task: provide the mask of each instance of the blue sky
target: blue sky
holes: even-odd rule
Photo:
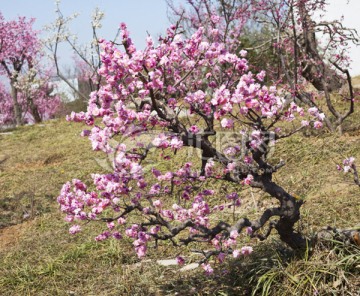
[[[92,14],[96,6],[105,13],[105,17],[102,22],[103,26],[99,31],[99,37],[107,39],[113,39],[120,23],[125,22],[128,26],[135,45],[141,48],[145,46],[145,40],[148,31],[152,36],[157,36],[166,30],[170,23],[167,16],[167,8],[165,0],[88,0],[84,1],[78,0],[62,0],[60,6],[62,12],[64,16],[68,16],[76,12],[80,14],[72,23],[71,31],[77,34],[80,42],[88,42],[92,35],[90,23]],[[19,16],[35,17],[36,21],[34,27],[38,30],[43,28],[43,26],[49,24],[54,21],[56,17],[55,10],[55,1],[49,0],[0,0],[0,11],[6,19],[13,19]],[[60,54],[69,56],[62,56],[62,62],[71,63],[71,52],[62,50]]]
[[[360,9],[360,0],[327,0],[330,4],[327,9],[326,18],[327,20],[340,19],[343,15],[344,17],[343,25],[349,28],[353,28],[357,30],[358,34],[360,34],[360,19],[359,15]],[[360,75],[360,46],[351,45],[350,51],[349,53],[350,57],[353,61],[351,65],[353,69],[350,69],[350,75]]]
[[[120,22],[126,22],[134,42],[139,48],[143,47],[145,38],[148,31],[152,36],[156,36],[163,32],[168,27],[170,23],[167,17],[167,10],[165,0],[62,0],[61,4],[61,8],[64,15],[69,15],[75,12],[81,13],[71,28],[73,33],[77,33],[80,41],[87,42],[91,37],[91,30],[90,26],[91,14],[97,5],[105,14],[105,18],[103,22],[103,27],[100,31],[100,37],[112,40]],[[0,10],[6,19],[11,19],[18,16],[36,17],[35,29],[40,29],[45,25],[51,23],[55,18],[55,5],[53,0],[0,0]],[[344,25],[355,28],[360,32],[360,19],[359,15],[360,7],[360,0],[350,0],[347,6],[348,0],[328,0],[330,4],[327,15],[329,20],[341,17],[342,14],[345,18]],[[350,57],[354,60],[351,73],[354,75],[360,75],[360,48],[351,47]],[[64,53],[63,61],[71,61],[71,52]]]
[[[156,35],[164,30],[169,24],[167,17],[167,10],[165,0],[88,0],[84,1],[78,0],[62,0],[60,6],[64,15],[69,15],[75,12],[80,14],[76,21],[74,22],[73,31],[78,33],[80,37],[83,36],[91,36],[90,25],[91,15],[96,6],[105,12],[105,18],[103,22],[103,29],[99,32],[102,32],[104,38],[111,38],[115,33],[120,22],[126,22],[130,30],[134,35],[135,43],[140,43],[141,40],[146,38],[146,31],[153,35]],[[55,19],[55,1],[49,0],[10,0],[0,0],[1,5],[0,10],[6,19],[22,16],[35,17],[36,21],[35,28],[40,29],[45,25],[51,22]]]

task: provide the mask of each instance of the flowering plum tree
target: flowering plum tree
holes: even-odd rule
[[[222,42],[210,42],[205,35],[205,31],[201,26],[190,38],[184,38],[177,25],[168,28],[166,36],[159,37],[159,44],[155,45],[151,37],[147,37],[147,47],[143,50],[137,50],[132,42],[126,27],[123,23],[120,33],[124,50],[119,49],[114,42],[100,40],[102,65],[99,72],[106,81],[97,92],[91,94],[87,112],[73,113],[67,119],[77,122],[83,122],[89,126],[82,134],[90,139],[93,149],[113,156],[113,172],[106,174],[92,174],[94,185],[89,187],[78,179],[64,185],[58,198],[61,209],[66,215],[66,221],[73,223],[69,232],[73,234],[81,231],[81,221],[102,221],[106,223],[105,230],[95,238],[99,241],[111,238],[122,239],[125,235],[133,241],[134,249],[140,258],[146,255],[147,245],[169,240],[176,246],[187,245],[195,242],[213,245],[213,250],[204,252],[205,261],[215,254],[221,262],[230,253],[235,257],[252,252],[250,246],[239,246],[239,235],[243,232],[264,241],[274,228],[282,240],[295,250],[304,250],[309,242],[302,234],[294,230],[294,226],[299,219],[302,202],[273,181],[273,175],[285,164],[281,161],[273,164],[269,156],[271,144],[291,135],[306,127],[321,128],[324,115],[315,106],[305,110],[278,93],[276,87],[263,84],[266,72],[250,73],[245,51],[240,51],[239,55],[229,52]],[[278,201],[278,205],[265,210],[256,221],[245,217],[236,221],[218,220],[219,214],[227,207],[241,207],[239,192],[244,185],[259,188]],[[223,132],[234,132],[240,137],[224,149],[216,144],[216,137]],[[168,169],[160,169],[155,166],[148,168],[147,160],[156,155],[165,161],[177,159]],[[214,182],[228,182],[235,185],[236,190],[225,194],[214,187]],[[198,151],[201,156],[199,161],[186,159],[182,153],[192,149]],[[211,267],[204,263],[204,269],[211,273]],[[265,234],[260,233],[264,226],[268,228]],[[286,122],[292,122],[291,126],[286,127]],[[183,263],[183,258],[178,258],[179,263]],[[123,139],[131,139],[129,144]]]
[[[0,51],[0,57],[1,71],[6,74],[10,82],[11,90],[11,94],[13,101],[14,116],[16,120],[16,125],[21,125],[22,110],[18,100],[18,91],[16,84],[19,76],[23,68],[25,68],[28,62],[32,63],[32,59],[38,50],[39,46],[39,42],[36,36],[36,32],[32,31],[32,26],[34,19],[28,21],[24,18],[20,18],[16,21],[6,21],[1,14],[0,17],[0,33],[1,31],[0,42],[1,46]]]
[[[19,89],[22,91],[18,93],[18,101],[22,111],[21,118],[21,123],[37,123],[47,119],[53,118],[61,105],[61,98],[57,95],[52,95],[53,87],[50,82],[38,81],[43,83],[39,85],[33,81],[31,84],[22,83],[25,81],[20,80]],[[14,115],[14,110],[13,99],[9,91],[2,82],[0,85],[0,125],[15,125],[16,121]]]
[[[333,131],[338,127],[342,133],[342,123],[354,110],[354,93],[349,72],[349,58],[347,54],[348,44],[352,42],[358,44],[358,36],[355,30],[344,27],[340,20],[328,21],[321,17],[326,10],[326,2],[322,0],[275,0],[271,1],[257,0],[241,0],[237,1],[219,0],[187,0],[185,6],[178,7],[168,0],[168,4],[174,15],[181,18],[187,30],[191,31],[201,26],[209,27],[208,31],[215,31],[217,38],[225,42],[229,50],[241,50],[241,36],[248,27],[255,27],[255,32],[261,28],[266,28],[268,37],[264,40],[264,36],[249,49],[255,53],[255,59],[265,51],[271,51],[277,58],[268,60],[266,67],[268,74],[274,82],[278,83],[296,99],[310,106],[327,109],[328,116],[325,120],[327,127]],[[342,87],[341,94],[348,107],[343,111],[334,106],[330,93],[338,90]],[[309,89],[309,83],[317,90],[312,93]],[[315,99],[319,97],[324,97],[325,103]]]
[[[6,76],[9,82],[12,105],[9,104],[9,96],[4,93],[2,107],[0,110],[2,118],[6,118],[7,122],[11,121],[19,125],[24,124],[24,118],[31,115],[33,121],[40,122],[46,113],[50,117],[55,111],[60,102],[59,96],[50,96],[51,90],[51,86],[47,72],[41,73],[39,70],[40,66],[39,63],[42,57],[41,48],[41,43],[32,27],[34,19],[27,20],[23,17],[20,17],[16,20],[6,21],[0,13],[0,74]]]
[[[32,122],[38,123],[46,119],[53,118],[61,105],[61,99],[59,95],[53,92],[57,85],[50,81],[53,75],[51,69],[41,72],[31,68],[25,75],[21,75],[18,80],[16,86],[19,91],[19,97],[22,107],[23,113],[23,117]]]

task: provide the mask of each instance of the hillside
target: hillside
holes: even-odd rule
[[[42,125],[25,126],[0,136],[0,295],[250,295],[258,284],[258,293],[268,291],[272,295],[312,295],[316,289],[331,294],[347,290],[355,295],[360,289],[360,251],[357,247],[338,245],[330,252],[326,249],[317,249],[310,258],[291,260],[290,251],[283,246],[275,234],[265,242],[247,241],[255,246],[254,255],[243,259],[229,261],[224,266],[220,266],[213,277],[207,278],[201,269],[181,273],[178,266],[163,266],[156,263],[156,259],[173,259],[179,251],[168,244],[151,251],[147,258],[141,263],[135,255],[129,242],[111,240],[99,243],[93,239],[101,228],[100,224],[89,224],[79,236],[68,235],[68,227],[58,209],[56,198],[63,183],[75,178],[89,182],[91,172],[104,172],[100,154],[92,152],[89,141],[78,136],[83,126],[55,119]],[[360,160],[360,132],[356,130],[340,136],[323,132],[310,137],[300,134],[285,140],[275,146],[274,160],[283,158],[287,165],[276,174],[276,181],[292,193],[305,200],[298,228],[309,235],[323,226],[352,227],[359,223],[360,203],[360,188],[353,183],[351,177],[337,171],[334,166],[350,155]],[[256,190],[245,189],[241,193],[243,204],[237,216],[260,213],[265,205],[274,202]],[[190,261],[196,261],[197,256],[183,249]],[[352,126],[357,126],[358,114],[354,114]]]

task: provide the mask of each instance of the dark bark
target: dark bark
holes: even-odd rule
[[[328,92],[339,90],[345,82],[336,72],[329,67],[329,65],[325,64],[319,53],[315,32],[315,24],[312,20],[306,9],[303,3],[299,5],[299,10],[302,22],[302,26],[303,32],[300,39],[300,54],[303,61],[302,64],[303,69],[302,76],[313,85],[316,89],[320,91],[324,91],[326,87]],[[310,58],[313,62],[309,62]],[[324,86],[325,82],[327,86]]]
[[[11,83],[11,94],[13,101],[14,106],[13,106],[15,121],[17,126],[23,125],[22,116],[22,112],[21,107],[18,101],[18,91],[16,87],[14,86],[15,82],[15,81],[12,80]]]
[[[296,250],[305,250],[307,243],[306,238],[299,233],[294,231],[294,226],[296,222],[300,220],[300,208],[303,202],[299,201],[296,201],[295,198],[288,193],[281,187],[273,182],[264,182],[264,191],[268,193],[272,196],[278,199],[280,203],[281,215],[279,221],[275,224],[275,228],[278,232],[282,241],[286,243],[292,248]]]
[[[42,119],[38,110],[37,106],[35,105],[33,100],[32,97],[29,96],[27,99],[28,104],[32,115],[34,119],[35,123],[39,123],[43,120]]]

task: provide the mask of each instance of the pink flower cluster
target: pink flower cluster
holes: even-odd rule
[[[343,160],[343,166],[339,165],[336,166],[338,171],[344,171],[346,173],[350,171],[353,167],[355,162],[355,158],[354,157],[350,157]]]

